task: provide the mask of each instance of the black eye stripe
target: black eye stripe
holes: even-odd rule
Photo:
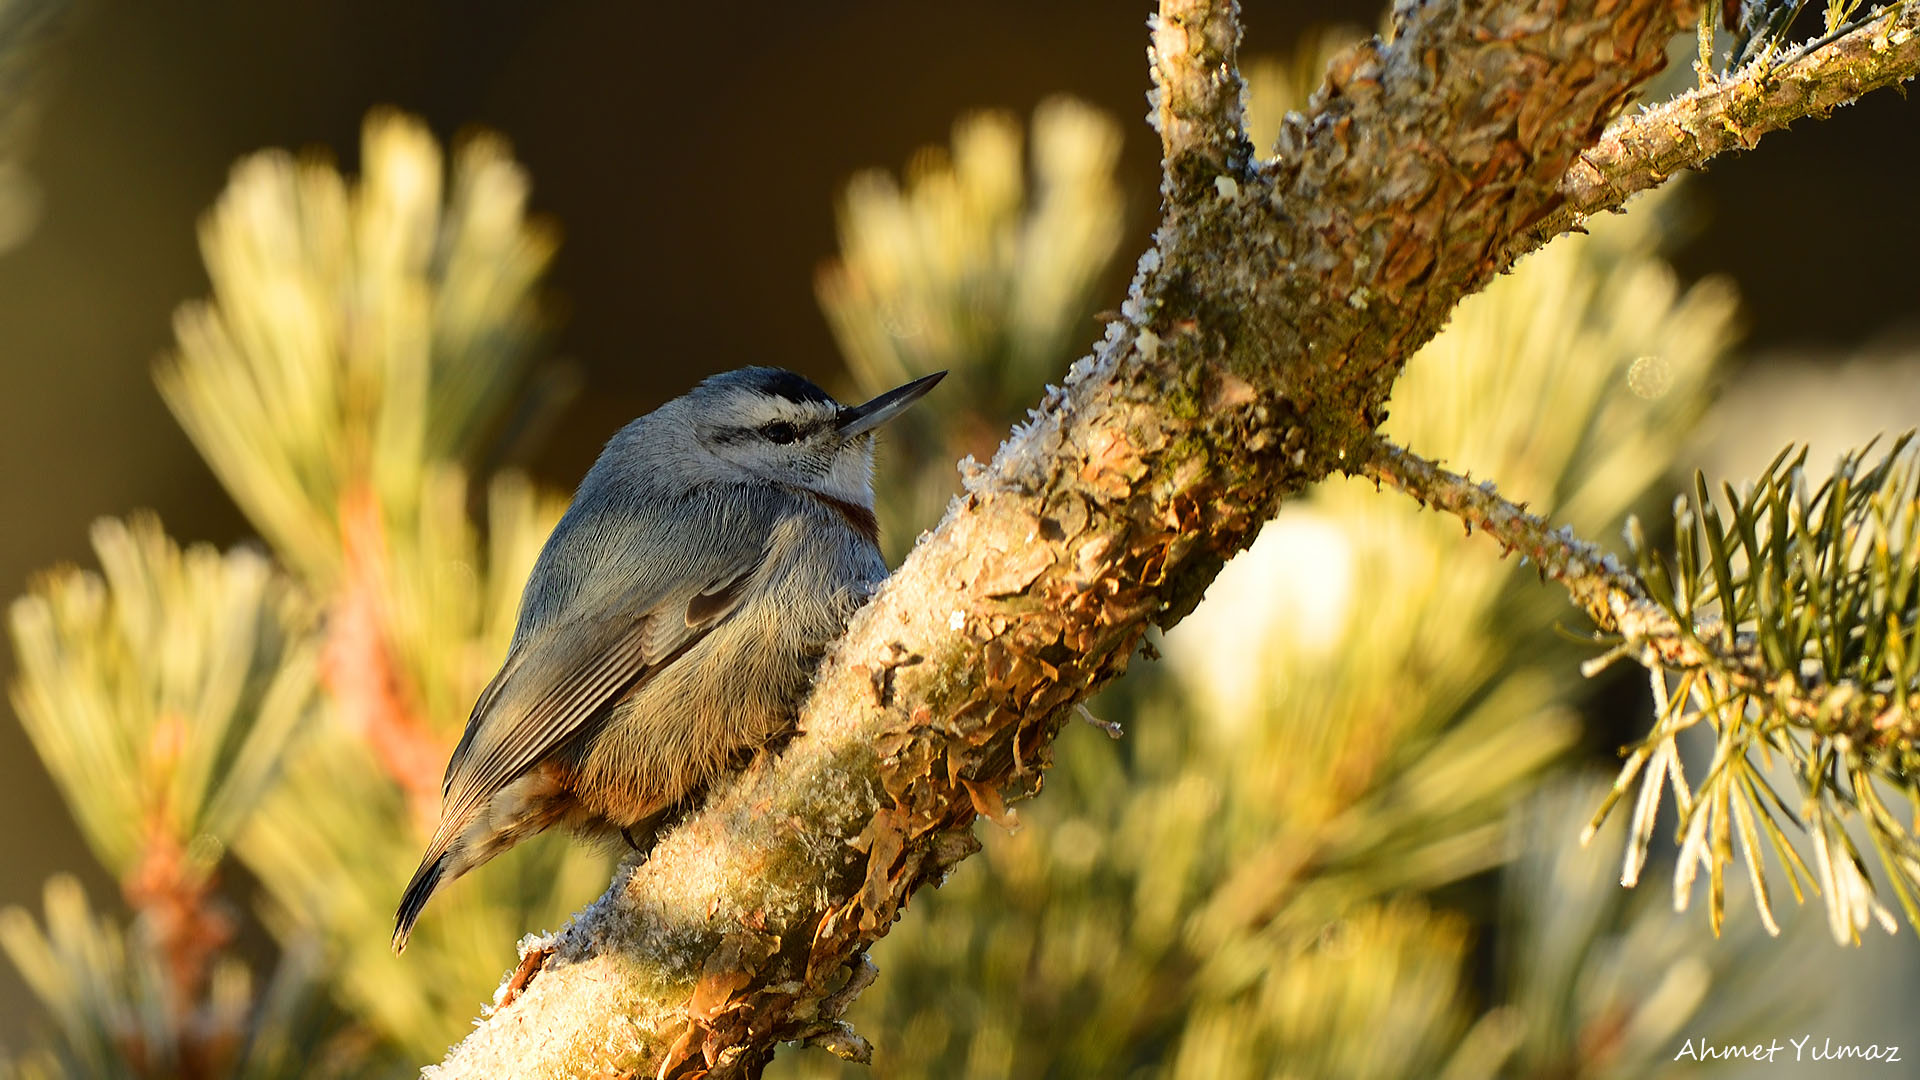
[[[701,440],[714,446],[749,444],[791,445],[809,440],[832,427],[835,418],[791,417],[765,420],[752,426],[737,423],[713,424],[701,424],[699,428]]]
[[[734,445],[757,440],[760,434],[755,430],[731,427],[706,427],[701,430],[704,441],[717,445]]]

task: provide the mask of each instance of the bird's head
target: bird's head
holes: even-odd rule
[[[711,376],[684,398],[694,441],[716,462],[747,477],[809,491],[867,508],[872,506],[873,432],[912,404],[945,376],[943,371],[907,383],[859,405],[843,405],[806,378],[779,368],[751,367]]]

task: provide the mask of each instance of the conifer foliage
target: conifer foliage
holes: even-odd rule
[[[161,362],[156,379],[168,404],[267,544],[222,554],[200,544],[181,549],[149,515],[95,526],[100,572],[55,570],[12,606],[10,625],[20,670],[12,701],[100,861],[118,879],[134,920],[124,929],[93,910],[69,878],[48,886],[44,930],[20,910],[0,922],[0,941],[48,1008],[57,1037],[19,1065],[31,1075],[253,1076],[388,1073],[440,1055],[499,977],[497,949],[528,928],[554,924],[606,882],[607,856],[556,839],[524,846],[450,896],[401,962],[388,949],[382,929],[438,810],[440,774],[472,701],[505,650],[523,581],[564,500],[507,471],[476,484],[472,470],[556,401],[565,380],[537,368],[547,327],[536,288],[555,247],[550,231],[525,219],[528,179],[497,138],[478,136],[456,148],[451,165],[419,121],[384,111],[367,120],[357,182],[323,161],[270,151],[243,160],[200,232],[214,296],[180,310],[177,353]],[[257,991],[232,947],[236,920],[255,914],[283,945],[280,970]],[[261,885],[257,911],[245,914],[220,888],[234,859]]]

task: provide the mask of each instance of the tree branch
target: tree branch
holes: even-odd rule
[[[1244,149],[1232,52],[1238,33],[1231,0],[1164,0],[1154,39],[1155,113],[1166,149],[1166,216],[1117,322],[982,471],[827,657],[792,744],[758,762],[557,935],[528,946],[555,950],[511,1004],[496,1011],[432,1073],[438,1076],[755,1075],[780,1040],[811,1039],[858,1056],[863,1045],[838,1016],[871,973],[863,950],[885,933],[913,892],[977,849],[972,820],[1039,786],[1053,737],[1074,706],[1120,673],[1150,625],[1172,625],[1287,496],[1368,454],[1386,395],[1406,358],[1565,200],[1558,187],[1580,154],[1663,62],[1665,44],[1692,16],[1684,0],[1462,0],[1401,6],[1394,41],[1361,43],[1334,63],[1309,115],[1288,118],[1277,159],[1253,165]]]
[[[1254,151],[1244,129],[1242,102],[1245,86],[1237,68],[1236,52],[1240,34],[1237,0],[1164,0],[1160,13],[1150,21],[1154,38],[1148,54],[1155,88],[1150,97],[1154,107],[1153,120],[1163,144],[1163,195],[1176,204],[1182,195],[1181,185],[1198,180],[1209,183],[1222,176],[1231,177],[1244,170]]]
[[[1619,634],[1620,644],[1584,667],[1590,673],[1629,656],[1649,671],[1655,718],[1649,735],[1624,750],[1622,769],[1581,839],[1587,842],[1613,806],[1638,784],[1621,882],[1632,887],[1645,866],[1664,789],[1671,789],[1683,839],[1673,875],[1676,910],[1686,910],[1698,872],[1708,872],[1708,912],[1716,934],[1724,916],[1726,868],[1733,862],[1736,829],[1762,923],[1776,935],[1758,831],[1763,827],[1799,899],[1801,877],[1824,896],[1835,941],[1852,944],[1870,921],[1895,930],[1852,837],[1863,834],[1881,858],[1889,886],[1915,924],[1920,924],[1920,847],[1908,824],[1890,813],[1876,788],[1910,791],[1915,722],[1920,704],[1899,638],[1911,615],[1911,526],[1895,507],[1914,503],[1914,473],[1900,459],[1908,438],[1901,438],[1879,465],[1864,468],[1864,449],[1842,459],[1831,482],[1809,496],[1800,469],[1804,458],[1778,457],[1750,496],[1726,489],[1728,520],[1717,511],[1703,479],[1696,481],[1696,504],[1676,504],[1676,552],[1671,563],[1649,553],[1636,522],[1629,525],[1629,541],[1642,555],[1637,577],[1600,552],[1471,481],[1377,438],[1356,472],[1395,486],[1493,536],[1509,551],[1521,550],[1549,577],[1562,582],[1602,630]],[[1712,763],[1689,783],[1676,746],[1679,731],[1709,723],[1715,745]],[[1785,838],[1763,798],[1812,836],[1812,869]],[[1777,761],[1801,789],[1797,811],[1774,791],[1763,773]],[[1851,642],[1859,632],[1858,656],[1806,636],[1818,623]],[[1860,608],[1832,607],[1835,596],[1874,597]],[[1888,623],[1883,645],[1867,644],[1881,618]],[[1863,549],[1876,557],[1852,566]]]
[[[1461,518],[1469,535],[1477,529],[1500,543],[1503,555],[1518,552],[1537,567],[1542,577],[1562,584],[1576,603],[1606,632],[1617,631],[1620,614],[1647,601],[1638,579],[1596,545],[1575,536],[1570,527],[1552,528],[1548,522],[1501,496],[1491,481],[1476,482],[1377,435],[1353,467],[1353,473],[1405,492],[1422,504]],[[1638,616],[1642,622],[1653,617],[1655,611]]]
[[[1559,186],[1564,203],[1508,247],[1508,263],[1572,228],[1589,215],[1619,208],[1633,194],[1655,187],[1681,171],[1702,168],[1708,160],[1732,149],[1753,149],[1760,137],[1808,116],[1823,117],[1874,90],[1899,85],[1920,75],[1920,1],[1901,0],[1831,39],[1770,62],[1757,62],[1714,83],[1623,118],[1610,126],[1597,144],[1580,155]]]
[[[1354,470],[1357,474],[1408,493],[1419,502],[1460,518],[1470,535],[1476,528],[1499,542],[1505,554],[1518,552],[1537,567],[1543,579],[1560,583],[1603,633],[1620,635],[1621,646],[1589,666],[1589,674],[1618,657],[1640,654],[1644,665],[1654,670],[1705,671],[1726,686],[1790,721],[1843,728],[1851,719],[1870,737],[1875,715],[1849,705],[1867,703],[1851,690],[1811,685],[1767,662],[1753,633],[1731,633],[1716,616],[1703,617],[1696,626],[1681,622],[1648,595],[1641,579],[1596,545],[1575,536],[1570,527],[1552,528],[1546,521],[1500,495],[1490,481],[1478,483],[1377,436]]]

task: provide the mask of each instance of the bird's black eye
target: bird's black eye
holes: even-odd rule
[[[798,432],[792,424],[784,422],[773,422],[763,426],[758,430],[761,436],[771,442],[778,444],[790,444],[798,438]]]

